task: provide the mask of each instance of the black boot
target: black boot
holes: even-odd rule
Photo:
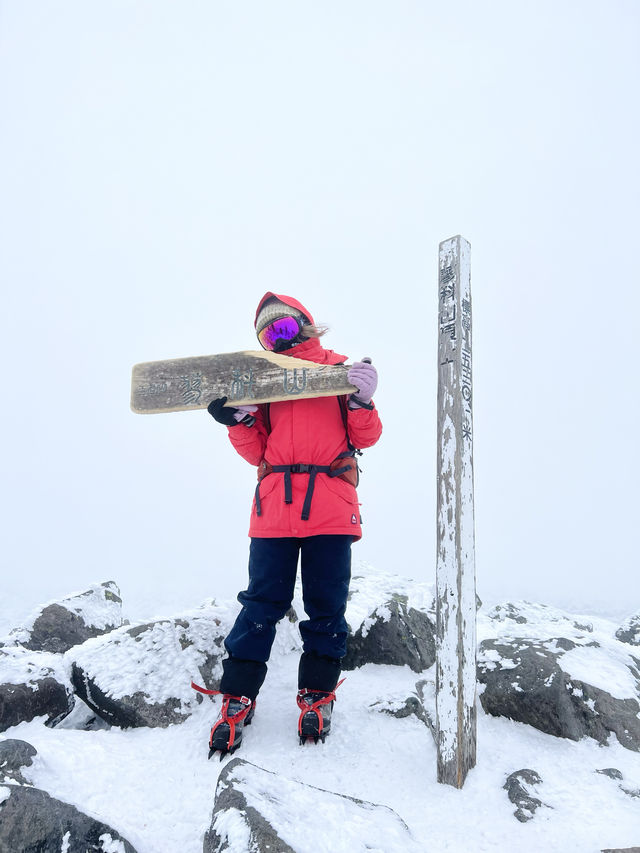
[[[218,718],[212,727],[209,744],[210,749],[208,758],[211,758],[216,751],[221,751],[220,759],[236,751],[241,745],[244,726],[250,725],[255,711],[256,702],[246,697],[234,696],[224,693],[222,708]]]
[[[330,692],[305,689],[300,689],[297,695],[297,703],[301,711],[298,726],[298,733],[301,745],[312,740],[317,744],[319,739],[324,743],[326,736],[330,733],[332,709],[336,699],[335,690]],[[342,683],[340,680],[336,688]]]

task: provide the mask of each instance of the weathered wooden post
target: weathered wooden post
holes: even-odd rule
[[[472,324],[470,278],[470,245],[463,237],[457,236],[440,243],[439,254],[438,436],[437,575],[436,701],[437,725],[438,781],[462,788],[468,771],[476,762],[476,605],[474,537],[472,379]]]

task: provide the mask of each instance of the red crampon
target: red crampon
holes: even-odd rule
[[[234,696],[230,694],[221,694],[221,691],[209,690],[201,687],[192,681],[191,684],[192,688],[206,695],[223,695],[223,701],[220,714],[213,726],[210,733],[208,758],[210,759],[216,751],[220,751],[220,760],[240,747],[242,739],[242,732],[245,725],[250,725],[255,711],[256,701],[244,696]]]
[[[324,742],[330,731],[331,717],[331,711],[336,698],[335,692],[345,679],[341,679],[332,692],[320,691],[304,688],[298,691],[297,698],[297,703],[301,711],[298,724],[298,733],[301,745],[312,740],[317,744],[318,740]]]

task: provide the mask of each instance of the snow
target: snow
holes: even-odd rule
[[[19,684],[23,683],[35,690],[37,681],[48,676],[52,676],[63,683],[67,680],[67,672],[61,656],[52,653],[31,651],[23,647],[9,645],[0,648],[0,683]]]
[[[0,786],[0,805],[8,799],[11,794],[11,789],[8,787]]]
[[[484,853],[516,850],[520,853],[593,853],[607,847],[629,847],[640,843],[638,802],[622,790],[640,790],[640,757],[611,738],[606,748],[589,738],[577,742],[551,737],[523,724],[485,715],[478,702],[478,764],[469,774],[462,791],[436,783],[436,749],[430,730],[414,716],[398,719],[388,714],[416,692],[416,682],[426,680],[426,707],[433,715],[435,666],[418,676],[407,667],[368,665],[350,673],[338,691],[332,733],[324,745],[299,747],[296,731],[299,711],[296,702],[299,639],[296,626],[285,619],[280,625],[266,682],[258,699],[255,720],[246,731],[242,748],[236,755],[281,777],[268,799],[263,786],[242,782],[246,798],[254,801],[296,853],[368,849],[340,846],[349,836],[350,811],[325,810],[322,794],[297,787],[298,782],[388,807],[408,826],[418,850]],[[221,702],[218,696],[196,705],[184,723],[166,728],[86,731],[64,727],[47,728],[41,719],[21,724],[0,735],[29,741],[39,752],[32,765],[20,771],[28,781],[112,827],[142,853],[201,853],[204,833],[210,828],[216,783],[225,762],[207,759],[208,734]],[[523,605],[527,625],[479,611],[479,636],[534,636],[538,641],[563,636],[584,644],[563,655],[576,679],[586,680],[627,696],[632,681],[625,681],[630,649],[614,639],[615,624],[590,618],[591,632],[575,627],[572,615],[537,605]],[[430,609],[434,588],[359,567],[354,578],[350,617],[361,625],[393,588],[414,606]],[[545,805],[528,824],[518,822],[503,786],[508,775],[524,768],[534,769],[542,779],[535,792]],[[246,831],[239,814],[227,809],[218,819],[218,831],[225,831],[232,853],[249,853]],[[391,813],[382,838],[366,839],[370,850],[405,853],[411,848],[395,840],[396,822]],[[200,612],[203,631],[212,606],[225,623],[236,607],[235,603],[210,603]],[[118,657],[103,663],[113,669],[113,683],[129,677]],[[121,853],[122,845],[107,835],[101,838],[103,853]],[[613,766],[623,774],[622,782],[595,772]],[[0,807],[11,791],[0,786]],[[308,839],[321,839],[312,848]]]
[[[8,643],[27,641],[36,620],[41,614],[43,609],[52,604],[60,605],[79,616],[87,626],[100,630],[104,630],[122,622],[122,609],[117,585],[113,582],[91,584],[83,591],[72,593],[64,598],[48,601],[31,612],[20,627],[15,628],[4,641]]]
[[[99,839],[103,853],[126,853],[125,847],[123,842],[117,839],[113,839],[111,835],[106,833],[99,837]]]
[[[638,680],[633,676],[629,667],[629,655],[608,650],[606,654],[602,648],[588,647],[578,647],[563,654],[561,661],[562,669],[570,675],[573,680],[586,682],[620,699],[637,698],[640,686]]]

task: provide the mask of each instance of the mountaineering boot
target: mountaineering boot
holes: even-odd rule
[[[297,703],[301,711],[298,724],[298,733],[301,745],[312,740],[316,743],[320,740],[324,743],[326,736],[330,733],[332,708],[336,699],[335,690],[330,692],[301,689],[297,695]]]
[[[211,730],[209,745],[209,759],[216,751],[220,751],[220,760],[234,752],[241,746],[243,730],[246,725],[250,725],[255,711],[256,702],[246,697],[239,697],[224,693],[222,708],[219,716]]]

